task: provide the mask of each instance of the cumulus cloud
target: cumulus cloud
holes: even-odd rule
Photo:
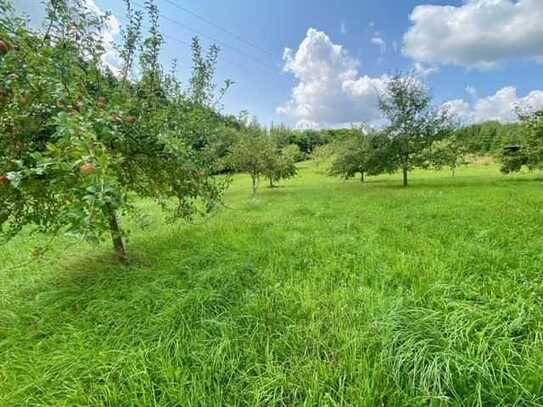
[[[461,122],[467,124],[473,123],[473,111],[472,107],[469,103],[462,99],[456,99],[445,102],[441,107],[448,112],[455,118]]]
[[[404,53],[418,62],[429,65],[440,64],[450,64],[478,68],[492,68],[502,61],[514,58],[532,58],[540,61],[543,57],[543,0],[467,0],[462,6],[453,6],[422,5],[415,7],[410,16],[412,25],[404,36]]]
[[[102,63],[106,66],[108,66],[116,75],[119,71],[120,60],[114,46],[115,42],[115,38],[120,32],[120,24],[116,16],[110,15],[107,19],[101,32],[104,49],[104,53],[102,57]],[[15,4],[15,10],[28,17],[31,27],[38,29],[44,24],[46,16],[45,8],[42,3],[35,0],[18,0]],[[106,13],[96,4],[95,0],[83,0],[83,6],[87,11],[98,16],[104,16]]]
[[[519,97],[516,87],[504,87],[491,96],[477,99],[472,103],[459,99],[448,101],[443,106],[453,114],[461,121],[467,124],[488,121],[512,122],[517,120],[516,110],[538,110],[543,109],[543,91],[539,90],[535,90],[523,97]]]
[[[296,126],[300,128],[334,127],[349,123],[370,122],[377,122],[380,117],[378,109],[378,94],[385,86],[387,79],[385,75],[375,78],[359,74],[359,61],[354,58],[340,45],[333,43],[327,35],[323,32],[310,28],[296,51],[286,48],[284,54],[284,71],[293,74],[298,82],[292,91],[291,99],[277,109],[277,113],[284,115],[296,122]]]

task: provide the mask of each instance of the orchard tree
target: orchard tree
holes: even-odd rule
[[[297,172],[296,163],[297,159],[300,155],[300,149],[296,146],[287,146],[282,149],[276,144],[277,140],[272,138],[265,129],[261,128],[256,121],[249,123],[245,123],[239,131],[239,138],[232,146],[226,160],[228,167],[233,170],[250,174],[252,182],[252,191],[255,195],[261,177],[268,179],[270,187],[274,187],[275,182],[295,176]]]
[[[326,144],[315,147],[310,157],[313,162],[314,162],[316,167],[318,168],[323,165],[327,163],[333,157],[334,153],[334,147],[330,144]]]
[[[458,167],[469,164],[466,158],[467,152],[467,148],[453,136],[435,142],[429,147],[421,153],[422,162],[421,166],[424,168],[432,168],[438,170],[447,167],[451,170],[453,177]]]
[[[264,134],[264,131],[254,122],[243,127],[239,132],[239,139],[231,148],[226,160],[229,167],[233,170],[250,174],[252,185],[252,193],[255,194],[257,190],[260,177],[265,175],[268,164],[267,162],[273,157],[273,146]]]
[[[0,86],[0,225],[4,237],[12,237],[27,225],[34,225],[38,231],[75,233],[92,240],[99,240],[109,231],[117,257],[124,261],[127,257],[124,242],[126,234],[119,221],[119,215],[136,209],[132,202],[140,198],[156,199],[176,217],[190,217],[198,211],[208,211],[216,206],[227,182],[212,176],[213,160],[208,156],[206,138],[218,125],[210,112],[213,100],[209,98],[216,50],[211,50],[210,64],[200,67],[200,73],[190,85],[199,92],[183,93],[174,76],[165,73],[158,60],[163,41],[158,24],[158,9],[152,1],[145,2],[151,30],[141,44],[141,15],[129,6],[128,23],[123,33],[124,43],[120,46],[121,68],[115,75],[103,62],[104,45],[100,35],[108,16],[96,16],[82,0],[52,1],[47,5],[47,21],[45,33],[31,31],[24,20],[15,17],[7,0],[0,0],[0,74],[4,79]],[[140,74],[135,79],[132,70],[139,56]],[[202,58],[202,51],[193,45],[194,58]],[[208,70],[208,75],[200,74],[202,69]]]
[[[283,156],[285,156],[287,160],[288,160],[295,163],[299,162],[303,160],[303,154],[300,149],[298,145],[294,144],[290,144],[282,148],[281,152]]]
[[[264,176],[268,179],[270,188],[275,187],[274,183],[294,177],[297,173],[296,163],[301,153],[299,147],[296,145],[289,145],[281,150],[276,146],[274,146],[272,141],[272,144],[262,151],[267,155],[264,159],[265,163]]]
[[[408,186],[408,173],[414,168],[421,165],[422,158],[421,153],[432,145],[434,141],[442,139],[453,131],[453,125],[446,110],[434,108],[431,103],[431,97],[425,85],[415,76],[397,74],[389,80],[385,89],[379,98],[379,107],[382,113],[389,123],[384,131],[391,140],[388,159],[396,168],[401,170],[403,175],[403,185]]]
[[[341,142],[336,145],[336,151],[334,159],[329,170],[329,175],[339,176],[346,180],[359,174],[362,183],[365,179],[365,175],[368,171],[368,163],[371,158],[371,149],[369,137],[360,132]]]
[[[511,144],[504,147],[500,157],[502,164],[501,171],[505,173],[517,172],[524,166],[528,167],[530,170],[543,168],[543,110],[537,111],[519,112],[519,116],[522,126],[525,130],[524,135],[524,142],[520,144]]]
[[[339,176],[345,179],[351,178],[359,174],[361,182],[364,182],[366,175],[374,175],[385,173],[393,172],[395,169],[388,157],[391,143],[388,137],[384,133],[376,131],[369,127],[363,127],[359,129],[353,129],[350,137],[336,144],[334,159],[330,168],[329,173],[331,175]]]

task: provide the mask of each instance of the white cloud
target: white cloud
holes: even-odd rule
[[[504,87],[491,96],[477,99],[472,103],[459,99],[448,101],[443,105],[461,121],[465,123],[477,123],[487,121],[491,121],[512,122],[517,120],[517,116],[516,112],[517,108],[523,109],[534,110],[543,109],[543,91],[539,90],[534,90],[524,97],[519,97],[515,87]]]
[[[384,39],[377,33],[375,33],[373,37],[371,39],[371,43],[379,47],[380,49],[381,54],[384,54],[386,51],[387,45]]]
[[[413,65],[414,73],[416,76],[421,77],[427,76],[433,73],[439,72],[439,68],[435,66],[431,66],[427,65],[417,62],[416,61]]]
[[[118,53],[115,47],[115,38],[120,32],[120,24],[117,18],[113,15],[109,15],[101,32],[102,37],[102,41],[105,51],[102,57],[102,63],[111,69],[114,74],[118,74],[120,71],[119,69],[120,61]],[[91,12],[102,17],[106,13],[96,4],[95,0],[85,0],[85,7]]]
[[[117,52],[114,46],[115,42],[115,38],[120,32],[120,24],[116,16],[110,15],[106,21],[101,33],[103,44],[105,51],[102,57],[102,63],[110,68],[116,75],[119,71],[120,60]],[[46,16],[44,5],[36,0],[17,0],[14,4],[16,11],[28,17],[32,28],[37,29],[44,24]],[[87,11],[99,16],[104,16],[105,12],[96,4],[95,0],[84,0],[83,5]]]
[[[446,102],[442,106],[442,108],[447,111],[455,118],[461,122],[467,124],[473,122],[473,113],[472,106],[467,102],[461,99],[457,99]]]
[[[404,36],[404,53],[418,62],[428,64],[449,64],[480,68],[491,68],[500,62],[514,58],[528,58],[539,59],[543,58],[543,0],[466,0],[465,4],[457,6],[422,5],[415,7],[410,16],[412,25]]]
[[[285,62],[284,71],[292,73],[299,83],[292,90],[291,99],[283,105],[277,108],[277,113],[284,115],[296,122],[297,127],[332,127],[351,122],[374,122],[380,119],[378,108],[378,91],[383,89],[387,79],[386,75],[376,78],[360,75],[358,71],[359,61],[350,56],[348,52],[340,45],[333,43],[327,35],[323,32],[310,28],[297,50],[285,49],[283,58]]]

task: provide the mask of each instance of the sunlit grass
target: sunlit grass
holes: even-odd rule
[[[298,177],[272,190],[263,185],[253,199],[248,177],[238,176],[226,198],[227,209],[194,225],[165,223],[153,203],[141,203],[150,220],[147,229],[134,228],[128,244],[132,261],[129,266],[119,266],[111,259],[109,244],[93,246],[59,238],[42,258],[32,259],[32,249],[47,244],[48,238],[21,236],[2,248],[0,279],[0,405],[94,406],[345,405],[367,406],[460,405],[542,405],[543,396],[543,183],[535,173],[504,177],[493,165],[461,169],[454,178],[447,172],[414,172],[409,189],[402,188],[400,176],[386,176],[345,182],[322,175],[312,166],[304,163]]]

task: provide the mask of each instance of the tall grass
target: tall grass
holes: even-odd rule
[[[46,237],[23,235],[2,248],[0,256],[0,400],[1,406],[177,406],[270,405],[442,406],[447,405],[484,406],[543,406],[543,233],[543,185],[536,175],[501,176],[493,165],[464,169],[454,178],[447,173],[415,172],[411,187],[403,189],[394,175],[375,178],[364,184],[327,178],[310,166],[301,167],[301,176],[276,189],[263,189],[251,199],[249,179],[238,177],[227,197],[228,209],[195,225],[165,223],[153,203],[141,202],[151,221],[147,229],[135,229],[128,244],[133,261],[124,267],[111,260],[109,245],[93,246],[62,238],[42,257],[28,263],[33,247],[45,245]]]

